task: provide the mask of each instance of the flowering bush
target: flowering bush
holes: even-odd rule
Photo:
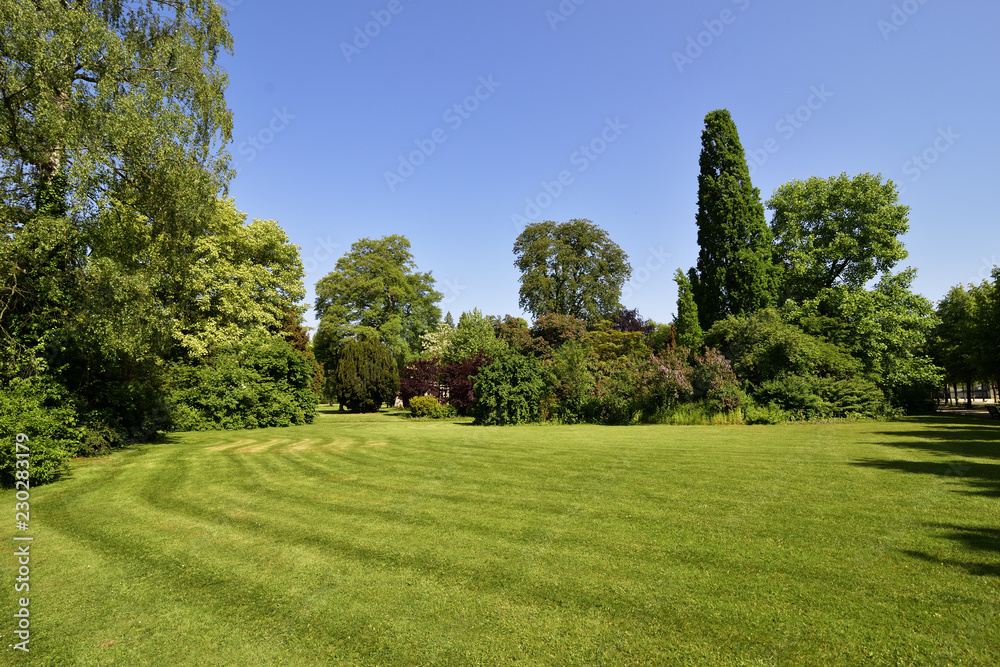
[[[745,395],[739,387],[737,378],[728,359],[723,355],[714,349],[708,348],[703,355],[696,355],[694,359],[693,380],[693,392],[695,397],[705,397],[707,403],[711,409],[721,412],[731,412],[745,405],[747,401]]]
[[[646,360],[625,357],[603,362],[599,366],[588,414],[590,420],[610,424],[627,424],[636,421],[640,416],[648,417],[689,397],[692,393],[691,379],[693,371],[681,355],[668,350],[660,357],[651,354]]]

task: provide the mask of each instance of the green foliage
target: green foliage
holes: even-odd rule
[[[571,339],[559,347],[544,364],[546,384],[543,419],[556,419],[565,424],[577,423],[585,419],[587,404],[590,399],[595,383],[594,369],[597,363],[596,355],[591,347]]]
[[[908,207],[899,204],[896,186],[890,181],[882,182],[881,177],[865,173],[851,178],[845,173],[837,177],[794,180],[779,187],[766,204],[775,213],[770,226],[775,239],[774,258],[777,265],[783,267],[782,292],[784,296],[798,300],[813,298],[822,290],[840,284],[860,288],[881,273],[891,270],[907,253],[898,237],[908,230]]]
[[[352,412],[376,412],[383,403],[390,403],[398,395],[400,383],[398,371],[392,352],[388,347],[378,341],[370,340],[365,341],[351,340],[343,346],[336,373],[336,389],[339,403]]]
[[[460,317],[458,324],[451,334],[450,339],[444,353],[443,360],[445,364],[452,364],[471,359],[481,352],[492,358],[496,357],[508,349],[506,344],[497,338],[492,320],[484,315],[477,307],[471,311],[463,313]]]
[[[884,274],[872,290],[841,285],[821,291],[818,297],[790,310],[789,320],[817,327],[809,331],[841,346],[861,362],[865,374],[879,385],[892,405],[914,412],[932,409],[934,398],[942,381],[941,369],[935,366],[929,354],[929,340],[938,321],[930,301],[909,290],[916,273],[912,268],[896,274]]]
[[[631,267],[626,254],[613,242],[605,231],[588,220],[574,219],[566,223],[544,222],[529,224],[518,237],[514,244],[515,264],[521,272],[519,296],[519,306],[538,318],[553,312],[589,321],[604,317],[610,317],[620,309],[620,296],[622,287],[631,274]]]
[[[312,422],[316,408],[316,397],[312,390],[313,373],[307,358],[279,337],[252,337],[242,341],[238,348],[208,357],[195,364],[173,364],[168,385],[174,429],[180,431],[257,428],[298,425]]]
[[[692,369],[681,354],[675,350],[661,357],[652,356],[641,358],[624,356],[601,362],[597,365],[595,385],[586,409],[587,420],[598,423],[623,425],[653,419],[655,415],[669,409],[690,398],[692,391],[691,379]]]
[[[715,110],[706,115],[699,162],[697,227],[700,250],[697,267],[690,272],[691,285],[702,329],[708,329],[715,322],[729,315],[749,314],[772,304],[774,295],[774,270],[771,259],[771,233],[766,223],[759,190],[752,185],[744,153],[735,124],[727,110]]]
[[[409,400],[409,406],[412,418],[426,418],[437,419],[450,418],[456,416],[456,411],[454,407],[450,405],[442,405],[434,396],[415,396]]]
[[[706,335],[706,344],[717,349],[730,359],[736,376],[752,390],[762,383],[784,375],[850,377],[862,373],[861,364],[839,347],[805,333],[799,328],[784,321],[775,310],[767,309],[748,317],[731,316],[716,323]]]
[[[744,423],[748,425],[774,425],[787,423],[792,420],[792,415],[773,403],[762,406],[752,402],[743,408]]]
[[[678,268],[674,277],[678,288],[677,313],[673,324],[676,344],[694,350],[700,349],[703,343],[704,333],[699,321],[697,308],[690,279]]]
[[[785,374],[762,383],[756,390],[754,396],[755,400],[765,405],[774,405],[802,420],[825,418],[862,417],[873,418],[886,416],[890,413],[882,391],[873,383],[861,377],[842,379],[814,376]]]
[[[29,479],[32,486],[55,481],[65,472],[69,458],[81,449],[85,436],[85,430],[79,423],[79,419],[66,391],[50,379],[38,376],[28,379],[15,379],[0,390],[0,484],[6,487],[13,486],[15,470],[24,468],[16,468],[16,436],[22,433],[28,437],[29,458]]]
[[[585,340],[588,345],[592,346],[597,357],[603,361],[609,361],[623,357],[630,357],[640,359],[647,358],[653,353],[645,343],[645,337],[643,333],[638,331],[628,332],[617,330],[607,321],[602,321],[593,325],[591,329],[586,333]]]
[[[583,342],[586,336],[586,322],[581,319],[567,315],[553,312],[544,315],[536,319],[531,328],[531,336],[545,342],[545,348],[550,350],[558,347],[569,341]]]
[[[533,357],[527,357],[511,353],[505,353],[479,369],[475,383],[475,399],[471,412],[477,424],[486,425],[513,425],[538,421],[540,416],[540,405],[544,390],[543,371],[539,362]]]
[[[214,197],[229,175],[224,147],[231,141],[232,118],[223,95],[228,79],[218,64],[219,53],[233,49],[220,4],[210,2],[180,3],[154,0],[147,3],[113,3],[3,2],[3,49],[0,53],[0,95],[6,111],[0,116],[0,149],[6,166],[0,173],[0,208],[28,209],[37,191],[61,172],[67,177],[69,199],[64,210],[71,212],[100,210],[116,199],[159,220],[166,235],[194,221],[183,217]]]
[[[375,239],[363,238],[352,244],[351,250],[338,260],[334,270],[316,284],[316,312],[320,322],[320,331],[338,342],[354,337],[381,340],[402,363],[415,358],[421,349],[421,336],[434,329],[441,316],[437,303],[443,296],[433,289],[434,282],[430,273],[418,273],[410,249],[410,243],[404,236],[393,235]]]
[[[163,309],[171,324],[171,337],[189,359],[197,359],[216,349],[232,348],[249,330],[264,330],[273,333],[281,331],[289,311],[299,316],[305,308],[298,304],[306,294],[302,282],[304,271],[297,246],[291,244],[284,230],[274,221],[256,219],[246,225],[246,215],[237,210],[232,200],[217,200],[207,217],[205,233],[194,239],[187,253],[187,262],[172,279]]]
[[[653,331],[647,336],[644,342],[656,355],[673,347],[677,346],[677,342],[676,329],[674,324],[655,324]]]
[[[732,362],[733,369],[755,401],[761,405],[773,404],[804,419],[853,415],[874,416],[887,414],[886,398],[880,387],[866,378],[862,363],[847,353],[843,348],[805,333],[797,327],[782,320],[777,312],[769,309],[744,318],[731,317],[716,323],[706,336],[706,342],[722,351]]]

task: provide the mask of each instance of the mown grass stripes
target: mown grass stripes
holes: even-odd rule
[[[32,493],[38,515],[32,610],[38,633],[31,664],[225,665],[560,664],[987,664],[999,647],[1000,577],[1000,428],[970,421],[920,420],[889,424],[798,425],[777,427],[558,427],[480,428],[452,422],[414,422],[386,414],[364,418],[325,414],[313,426],[232,433],[183,434],[98,461],[81,461],[71,478]]]

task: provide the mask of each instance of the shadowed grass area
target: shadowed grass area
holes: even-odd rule
[[[1000,649],[1000,514],[995,490],[1000,427],[936,417],[902,422],[762,427],[586,426],[479,428],[459,422],[414,421],[387,414],[361,416],[322,410],[315,424],[287,429],[173,435],[167,442],[78,463],[70,479],[32,491],[31,665],[201,665],[784,664],[992,664]],[[4,644],[12,643],[9,619],[2,630]],[[0,494],[13,515],[13,491]],[[13,575],[14,559],[7,556],[1,565]]]

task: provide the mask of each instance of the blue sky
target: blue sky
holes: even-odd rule
[[[730,109],[763,200],[789,179],[871,172],[893,180],[904,190],[900,201],[911,207],[905,266],[918,267],[915,289],[935,302],[954,284],[981,281],[1000,258],[997,187],[1000,4],[987,0],[825,1],[714,0],[705,2],[511,0],[501,3],[413,0],[348,0],[334,3],[225,0],[236,51],[220,61],[231,77],[227,97],[235,122],[232,152],[238,173],[229,192],[248,217],[276,219],[302,249],[310,305],[314,286],[358,238],[405,234],[420,270],[431,271],[445,297],[441,309],[457,315],[476,306],[488,314],[521,314],[512,245],[524,222],[588,218],[604,229],[629,254],[634,273],[622,302],[656,321],[669,322],[675,310],[674,270],[695,264],[698,157],[704,118],[711,109]]]

